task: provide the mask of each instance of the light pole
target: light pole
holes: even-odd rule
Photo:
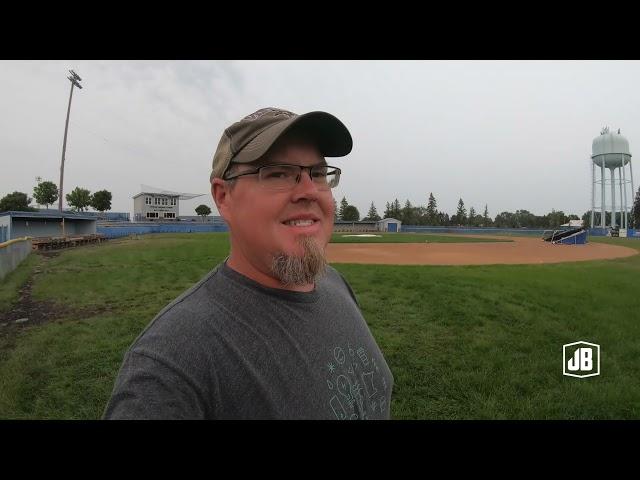
[[[65,233],[64,218],[62,206],[63,200],[63,182],[64,166],[67,136],[70,110],[74,86],[83,89],[79,82],[83,80],[72,70],[68,70],[71,74],[68,78],[71,83],[71,88],[67,113],[65,127],[63,145],[60,173],[59,202],[59,210],[62,217],[62,234],[64,237]]]

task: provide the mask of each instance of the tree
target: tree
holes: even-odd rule
[[[111,209],[111,204],[112,196],[111,192],[106,190],[102,190],[94,193],[91,197],[91,206],[96,210],[102,212],[106,211]]]
[[[89,190],[80,187],[76,187],[73,191],[65,196],[67,203],[73,207],[77,211],[83,211],[91,205],[91,195]]]
[[[347,198],[343,196],[343,197],[340,203],[340,207],[338,213],[338,215],[341,220],[345,220],[344,217],[344,212],[345,208],[349,205],[346,199]]]
[[[469,211],[468,222],[469,225],[472,226],[476,226],[476,213],[474,207],[472,206]]]
[[[379,221],[381,219],[377,212],[376,208],[373,202],[371,202],[371,205],[369,211],[367,215],[363,220],[375,221]]]
[[[640,187],[636,194],[631,214],[631,223],[634,228],[640,228]]]
[[[48,204],[52,204],[56,202],[58,198],[58,189],[56,184],[50,181],[46,181],[42,182],[39,182],[37,186],[34,189],[34,197],[37,203],[41,205],[45,205],[48,210]]]
[[[404,208],[402,208],[400,218],[399,218],[404,224],[409,225],[416,225],[415,213],[414,208],[409,200],[407,198]]]
[[[466,210],[462,198],[460,198],[459,201],[455,218],[456,223],[460,225],[463,225],[466,221]]]
[[[392,213],[392,218],[399,219],[397,220],[401,219],[402,214],[401,211],[401,207],[399,202],[397,198],[396,198],[392,204],[391,215]]]
[[[386,202],[386,208],[384,214],[384,218],[390,218],[392,214],[392,208],[390,203],[388,202]]]
[[[26,193],[15,191],[12,193],[7,195],[0,200],[0,212],[5,211],[37,211],[37,209],[29,206],[29,203],[33,200],[28,197]]]
[[[514,213],[515,224],[513,228],[530,227],[535,227],[537,222],[536,221],[536,216],[530,212],[526,210],[516,210],[515,215]]]
[[[347,221],[359,221],[360,217],[359,213],[356,207],[352,205],[348,205],[344,208],[342,216],[342,220]]]
[[[203,217],[202,220],[205,221],[205,217],[209,215],[211,213],[211,209],[206,205],[202,204],[197,207],[196,208],[195,210],[197,214]]]
[[[492,222],[490,217],[489,216],[488,207],[486,203],[483,215],[483,222],[484,226],[490,226]]]
[[[426,210],[426,223],[429,225],[437,225],[437,203],[434,196],[431,191],[430,193]]]
[[[494,221],[494,225],[499,228],[515,228],[516,222],[515,216],[512,212],[508,212],[504,211],[497,215]]]
[[[568,221],[568,217],[561,211],[556,211],[552,208],[552,212],[546,215],[546,227],[550,228],[554,228],[560,226]]]

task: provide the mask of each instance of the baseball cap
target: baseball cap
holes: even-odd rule
[[[299,115],[286,110],[271,107],[260,109],[228,127],[223,133],[213,157],[211,179],[215,177],[222,177],[231,163],[248,163],[256,160],[265,154],[278,138],[294,127],[303,131],[314,140],[322,155],[326,157],[338,157],[347,155],[351,152],[353,143],[350,133],[344,124],[336,117],[326,112],[315,111]]]

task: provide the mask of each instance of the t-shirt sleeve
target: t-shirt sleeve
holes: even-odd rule
[[[167,362],[144,353],[133,350],[127,354],[116,380],[112,394],[104,412],[103,419],[107,420],[184,419],[204,419],[206,415],[204,404],[194,383],[176,367]]]
[[[358,307],[359,308],[361,307],[360,306],[356,296],[355,293],[346,279],[341,273],[336,270],[335,270],[344,284],[348,290],[350,294],[350,295]]]

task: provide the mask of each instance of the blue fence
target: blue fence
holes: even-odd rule
[[[473,227],[440,227],[428,226],[402,225],[401,231],[408,233],[423,233],[446,234],[479,234],[502,235],[513,235],[542,236],[544,232],[552,229],[507,228]],[[596,236],[607,236],[609,232],[609,228],[604,229],[598,228],[588,229],[589,235]],[[627,229],[627,238],[631,238],[640,239],[640,229]],[[563,229],[560,226],[558,230]]]
[[[138,235],[154,233],[196,233],[219,232],[227,232],[228,228],[226,224],[215,224],[217,225],[205,224],[200,225],[194,224],[160,224],[144,225],[135,224],[131,225],[101,225],[97,226],[97,233],[103,234],[108,238],[117,238],[132,235]]]
[[[208,224],[186,223],[173,223],[167,224],[155,223],[153,224],[137,224],[97,225],[97,233],[103,234],[108,238],[115,238],[132,235],[137,235],[153,233],[194,233],[217,232],[228,232],[228,227],[225,223]],[[401,231],[407,233],[459,234],[517,235],[541,237],[547,229],[509,228],[465,227],[447,227],[402,225]],[[607,236],[608,229],[593,228],[589,230],[589,235],[598,236]],[[627,229],[628,238],[640,239],[640,229]]]
[[[610,228],[601,229],[603,228],[594,228],[589,230],[590,235],[595,236],[607,236],[609,232]],[[640,229],[627,229],[627,238],[631,238],[640,239]]]
[[[424,226],[402,225],[401,232],[418,233],[453,234],[480,234],[503,235],[519,235],[542,236],[545,229],[511,228],[499,228],[477,227],[444,227]]]

